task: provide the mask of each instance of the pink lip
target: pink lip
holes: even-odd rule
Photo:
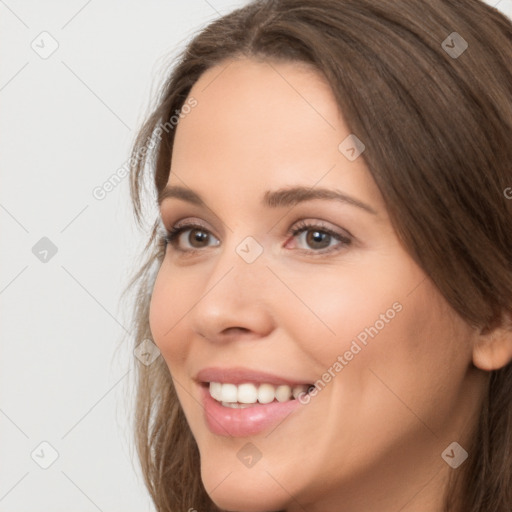
[[[237,384],[252,382],[253,383],[268,383],[276,386],[286,384],[291,386],[303,384],[312,384],[312,381],[301,380],[297,380],[279,376],[271,373],[239,367],[227,368],[208,367],[199,371],[195,378],[199,383],[212,382],[230,383]]]
[[[243,408],[227,408],[210,396],[208,382],[232,383],[237,385],[243,383],[268,383],[275,386],[287,384],[291,387],[302,384],[311,384],[313,381],[299,380],[262,371],[239,367],[229,368],[207,367],[198,372],[195,378],[199,385],[202,401],[205,411],[205,418],[207,426],[212,433],[222,436],[244,437],[257,434],[271,427],[275,427],[302,404],[297,400],[291,400],[284,402],[274,401],[268,404],[256,404]]]
[[[276,426],[302,404],[297,400],[291,400],[284,402],[279,402],[275,401],[268,404],[261,404],[257,403],[252,406],[240,409],[225,407],[211,397],[208,386],[203,384],[200,387],[202,401],[205,411],[205,417],[207,426],[212,433],[222,436],[244,437],[254,435],[272,426]]]

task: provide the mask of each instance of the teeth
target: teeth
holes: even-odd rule
[[[274,401],[283,402],[293,399],[297,399],[300,393],[307,392],[310,386],[306,385],[299,385],[292,387],[285,385],[274,386],[270,384],[265,383],[258,385],[251,383],[245,383],[238,385],[228,383],[210,382],[209,386],[210,394],[214,399],[220,402],[227,407],[242,408],[254,403],[267,404]]]
[[[222,393],[221,395],[222,383],[212,382],[210,384],[210,393],[212,397],[216,400],[221,401],[221,399]]]
[[[284,402],[289,400],[292,392],[290,386],[286,385],[281,385],[276,388],[275,394],[276,398],[279,402]]]
[[[236,402],[235,403],[227,402],[221,402],[222,405],[226,407],[235,408],[246,408],[251,406],[251,404],[244,404]]]
[[[227,383],[225,383],[221,385],[221,390],[220,394],[222,401],[229,402],[237,402],[237,398],[238,390],[236,385]]]
[[[307,393],[310,386],[306,385],[303,385],[299,386],[294,386],[294,388],[292,390],[292,395],[294,399],[298,399],[299,395],[302,393]]]
[[[245,384],[238,385],[237,402],[247,404],[256,403],[258,395],[258,391],[255,385],[250,383]]]
[[[258,389],[258,402],[262,404],[266,404],[272,402],[275,398],[275,386],[268,384],[261,384]]]

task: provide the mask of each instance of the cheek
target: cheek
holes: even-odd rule
[[[368,334],[365,344],[360,343],[357,334],[350,339],[362,348],[346,366],[333,387],[334,396],[344,403],[344,409],[352,411],[358,423],[353,425],[362,439],[371,439],[375,449],[385,450],[402,442],[413,447],[424,441],[426,447],[435,439],[432,433],[442,430],[448,418],[457,410],[461,386],[470,360],[469,342],[466,329],[453,327],[459,325],[454,313],[450,310],[430,281],[426,281],[411,294],[407,288],[397,296],[401,308],[388,323],[375,321],[388,304],[380,304],[360,333]],[[386,425],[383,429],[376,428],[375,424]]]
[[[184,320],[188,311],[192,308],[194,303],[197,299],[194,295],[194,288],[193,283],[183,283],[183,277],[176,272],[170,272],[164,260],[156,278],[152,293],[149,310],[149,323],[154,342],[158,347],[169,367],[175,361],[185,356],[186,345],[183,341],[182,329],[185,324]]]
[[[355,264],[340,265],[320,268],[314,272],[299,272],[291,267],[279,269],[283,282],[289,284],[294,294],[285,289],[282,293],[281,300],[276,304],[280,319],[293,338],[310,357],[318,361],[326,370],[337,361],[337,357],[346,353],[351,365],[357,359],[362,360],[370,357],[368,348],[372,341],[388,336],[394,326],[394,335],[400,331],[399,325],[408,301],[407,294],[424,276],[406,261],[398,265],[394,254],[388,266],[385,259],[360,261]],[[402,329],[407,327],[402,323]]]
[[[407,257],[393,254],[389,262],[384,258],[365,266],[319,272],[311,279],[293,280],[292,270],[282,270],[283,281],[294,283],[294,292],[302,301],[289,297],[281,311],[290,335],[320,370],[321,386],[325,385],[335,400],[343,403],[343,408],[358,412],[364,418],[368,411],[381,412],[384,417],[410,413],[404,403],[435,414],[433,395],[448,403],[454,398],[442,390],[461,380],[470,356],[469,351],[460,351],[465,342],[464,331],[454,331],[454,314],[422,271]],[[368,416],[368,424],[372,424],[372,418]]]

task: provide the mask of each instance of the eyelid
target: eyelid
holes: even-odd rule
[[[209,223],[203,220],[198,217],[183,217],[177,221],[171,222],[167,219],[161,218],[161,229],[167,233],[167,234],[181,228],[185,229],[188,228],[193,229],[194,227],[198,227],[206,231],[211,234],[216,238],[219,239],[214,230]]]
[[[214,212],[206,211],[202,211],[192,205],[186,205],[188,208],[184,208],[179,205],[168,204],[160,208],[159,212],[159,216],[161,224],[165,229],[169,230],[173,227],[177,227],[191,223],[199,225],[203,228],[215,234],[215,230],[212,226],[218,226],[219,235],[223,235],[226,228],[230,230]]]
[[[212,232],[212,230],[202,221],[192,217],[192,218],[188,217],[187,218],[179,220],[174,223],[172,227],[175,229],[179,229],[181,227],[186,227],[191,228],[200,226],[202,228],[210,232]]]
[[[332,224],[322,220],[308,217],[306,218],[299,219],[288,229],[288,234],[296,233],[297,231],[309,229],[320,228],[319,230],[325,231],[333,235],[341,238],[350,239],[354,238],[352,234],[346,229],[338,227],[331,227]]]

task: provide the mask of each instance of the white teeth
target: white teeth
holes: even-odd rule
[[[258,391],[255,385],[251,383],[246,383],[238,386],[237,400],[239,403],[243,403],[247,404],[256,403],[258,395]]]
[[[221,392],[220,394],[222,401],[227,402],[237,402],[237,398],[238,390],[236,385],[227,383],[223,383],[221,386]]]
[[[264,404],[270,403],[274,400],[275,396],[275,389],[273,385],[267,384],[261,384],[258,389],[258,396],[257,398],[259,403]]]
[[[210,394],[214,399],[222,403],[224,406],[237,408],[238,407],[242,408],[254,403],[267,404],[274,401],[283,402],[293,399],[297,399],[300,394],[308,391],[309,385],[297,385],[292,388],[288,385],[283,385],[275,386],[265,383],[259,385],[251,383],[243,383],[239,385],[228,383],[210,382],[209,386]]]
[[[212,397],[216,400],[221,401],[221,392],[222,384],[217,382],[211,382],[210,385],[210,393]]]
[[[278,386],[275,392],[276,399],[280,402],[284,402],[289,400],[291,396],[291,390],[290,386],[286,385],[281,385],[279,386]]]

